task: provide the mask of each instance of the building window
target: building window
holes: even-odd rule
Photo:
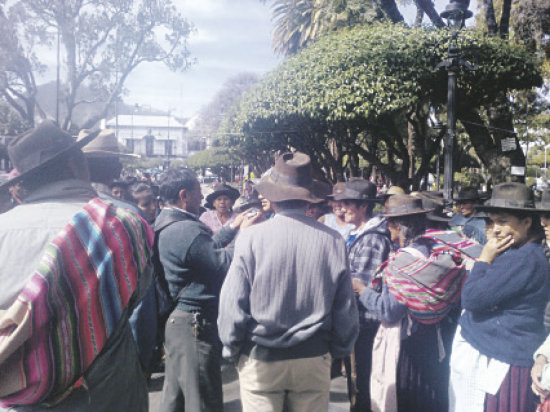
[[[165,155],[168,156],[172,156],[173,145],[173,141],[169,140],[166,140],[165,143]]]
[[[154,154],[154,136],[153,136],[150,135],[145,137],[146,149],[146,156],[153,156]]]

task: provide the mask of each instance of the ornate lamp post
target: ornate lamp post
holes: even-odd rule
[[[448,75],[447,116],[447,132],[445,141],[444,162],[444,200],[449,205],[452,201],[453,179],[453,147],[456,134],[456,101],[457,73],[462,65],[473,71],[474,67],[459,57],[457,39],[461,28],[464,27],[466,19],[471,17],[473,14],[468,8],[469,4],[469,0],[450,0],[450,3],[441,14],[442,18],[447,20],[448,26],[451,30],[451,34],[448,48],[447,59],[439,64],[436,68],[444,67],[447,71]]]

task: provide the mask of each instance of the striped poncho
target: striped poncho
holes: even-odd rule
[[[141,218],[124,209],[115,208],[96,198],[90,201],[48,245],[36,271],[30,276],[14,303],[6,310],[0,312],[0,405],[4,407],[44,403],[56,403],[69,393],[72,389],[81,385],[83,375],[105,346],[109,337],[119,323],[137,287],[141,275],[149,269],[153,232]],[[29,276],[25,272],[13,276]]]
[[[381,265],[375,278],[376,283],[384,281],[395,298],[400,302],[406,305],[412,317],[419,322],[425,324],[433,324],[439,322],[452,308],[454,303],[459,300],[463,284],[466,278],[466,263],[473,263],[477,249],[472,253],[475,243],[459,238],[457,243],[445,243],[440,238],[447,232],[437,231],[428,231],[422,237],[422,242],[426,242],[431,248],[428,258],[412,246],[400,249]],[[461,251],[462,246],[468,253]]]

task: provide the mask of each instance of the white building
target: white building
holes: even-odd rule
[[[161,157],[165,158],[182,157],[188,157],[188,142],[186,136],[186,127],[173,116],[169,115],[150,115],[137,114],[133,115],[119,115],[108,120],[102,124],[102,128],[107,128],[115,130],[119,143],[127,148],[132,153],[139,154],[145,157]]]

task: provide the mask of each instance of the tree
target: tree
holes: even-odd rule
[[[210,168],[214,174],[222,177],[226,180],[231,181],[233,176],[228,175],[232,166],[239,163],[239,159],[232,155],[228,149],[223,147],[215,147],[199,152],[188,158],[185,162],[187,166],[193,169],[202,171],[203,174],[206,168]]]
[[[279,54],[288,56],[294,54],[302,48],[315,41],[324,34],[338,29],[372,21],[376,18],[380,18],[383,14],[371,2],[359,0],[274,0],[271,7],[272,11],[273,30],[272,45],[275,52]]]
[[[446,72],[433,73],[432,69],[447,53],[443,40],[449,35],[446,30],[409,29],[400,24],[378,24],[359,26],[327,35],[287,60],[247,94],[225,124],[225,144],[230,147],[236,144],[235,153],[259,163],[267,161],[271,150],[294,148],[310,153],[318,173],[326,173],[334,180],[341,179],[345,167],[357,170],[360,156],[381,170],[395,182],[407,182],[416,187],[426,174],[439,147],[441,132],[431,130],[427,125],[431,107],[440,108],[446,103]],[[464,58],[472,60],[476,55],[479,65],[478,71],[461,73],[459,77],[459,113],[476,114],[476,119],[468,126],[486,128],[486,109],[498,94],[513,89],[528,89],[541,83],[539,61],[523,48],[496,37],[488,38],[479,33],[464,32],[462,50]],[[497,144],[488,136],[486,140],[471,139],[477,153],[494,175],[499,173],[499,163],[490,163],[493,146]]]
[[[273,34],[272,46],[275,52],[287,56],[292,55],[329,32],[361,24],[367,24],[385,19],[395,23],[403,23],[404,19],[395,1],[396,0],[273,0],[271,6],[272,10]],[[435,27],[441,27],[445,25],[434,7],[433,0],[401,0],[400,3],[409,3],[413,2],[417,9],[415,24],[416,28],[422,24],[423,17],[427,16]]]
[[[3,8],[0,11],[0,94],[4,101],[8,102],[15,111],[31,126],[34,124],[34,119],[37,108],[40,116],[44,117],[43,112],[37,104],[36,99],[37,89],[35,77],[35,73],[39,73],[44,70],[44,66],[39,63],[37,58],[31,48],[25,46],[18,38],[17,28],[13,20],[8,18],[5,14]]]
[[[225,115],[231,108],[242,96],[246,92],[259,81],[259,76],[253,73],[243,72],[231,77],[225,81],[220,89],[207,105],[201,108],[192,131],[192,137],[195,141],[206,138],[211,139],[216,135]]]
[[[123,91],[125,81],[135,68],[146,62],[161,62],[174,70],[184,70],[189,64],[189,53],[185,44],[193,26],[176,10],[171,0],[105,0],[97,2],[87,2],[79,0],[18,0],[11,5],[6,13],[14,34],[2,46],[2,52],[15,59],[19,50],[31,50],[28,61],[32,62],[37,54],[37,47],[55,48],[57,34],[64,50],[62,100],[65,112],[60,125],[65,129],[71,128],[73,110],[78,106],[92,102],[102,102],[102,108],[96,115],[89,118],[81,127],[90,127],[106,115],[110,107]],[[22,86],[28,96],[33,96],[34,81],[29,81]],[[25,111],[25,118],[34,122],[32,100]],[[80,91],[85,86],[94,92],[91,97],[83,98]],[[35,74],[37,66],[25,67],[25,73]],[[20,103],[22,97],[16,95],[11,104]]]

